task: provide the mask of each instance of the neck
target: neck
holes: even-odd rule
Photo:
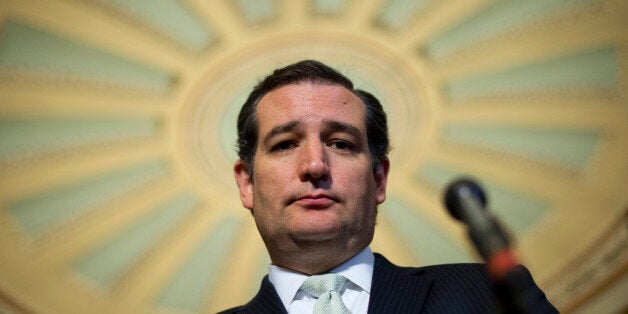
[[[311,275],[319,274],[327,272],[335,268],[353,257],[362,251],[369,243],[351,248],[346,247],[340,248],[331,247],[327,244],[316,242],[308,243],[306,242],[296,243],[295,249],[289,250],[279,250],[273,251],[269,250],[271,260],[274,265],[293,270],[304,274]]]

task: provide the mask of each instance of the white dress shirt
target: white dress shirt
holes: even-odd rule
[[[354,314],[367,314],[370,292],[373,273],[374,255],[368,246],[361,252],[329,272],[343,275],[347,280],[340,292],[345,306]],[[295,313],[312,313],[314,304],[316,299],[299,289],[302,284],[308,276],[288,269],[276,266],[271,264],[269,267],[269,280],[275,288],[284,306],[290,314]]]

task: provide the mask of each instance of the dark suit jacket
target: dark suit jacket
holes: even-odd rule
[[[494,313],[498,311],[496,298],[482,264],[457,264],[439,265],[416,268],[399,267],[391,263],[381,255],[375,254],[374,270],[368,313]],[[287,313],[275,289],[266,276],[263,280],[258,294],[247,304],[227,310],[220,313]],[[557,313],[556,309],[549,303],[544,294],[535,284],[529,272],[522,268],[524,274],[525,292],[522,298],[533,313]]]

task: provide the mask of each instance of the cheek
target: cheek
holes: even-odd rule
[[[279,201],[286,184],[286,178],[282,177],[287,173],[287,169],[282,169],[282,167],[270,167],[266,164],[263,164],[256,168],[263,171],[256,170],[255,174],[254,203],[265,208],[268,207],[274,207],[273,203]]]
[[[366,170],[362,169],[346,169],[350,171],[339,173],[336,177],[344,187],[346,195],[350,196],[357,203],[364,205],[374,203],[375,189],[375,184],[370,168]]]

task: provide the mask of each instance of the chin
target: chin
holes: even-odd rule
[[[337,226],[326,228],[309,228],[302,230],[300,230],[293,232],[293,238],[303,241],[327,241],[339,239],[338,238],[341,233],[340,230]]]

